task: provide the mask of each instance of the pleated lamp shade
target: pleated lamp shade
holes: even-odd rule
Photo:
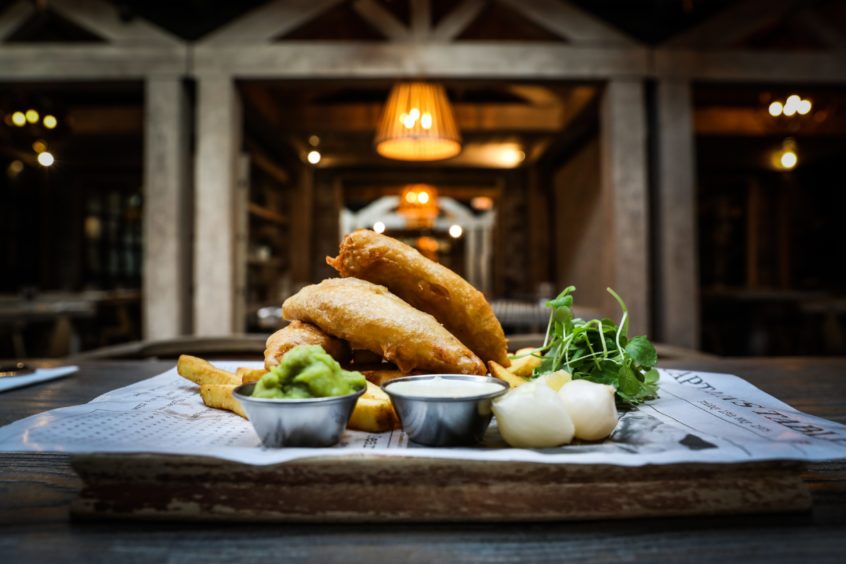
[[[461,150],[461,140],[452,110],[443,86],[421,82],[397,83],[391,91],[379,122],[375,143],[377,152],[384,157],[398,160],[415,161],[430,161],[446,159],[459,154]]]

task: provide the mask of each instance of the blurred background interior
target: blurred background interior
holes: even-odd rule
[[[843,216],[846,205],[846,1],[722,0],[295,0],[266,2],[41,0],[0,3],[0,358],[63,356],[123,343],[164,340],[190,335],[267,334],[280,325],[280,302],[304,285],[333,275],[324,259],[353,228],[368,228],[399,238],[464,276],[487,295],[509,336],[545,331],[544,300],[573,283],[579,314],[619,316],[605,288],[614,287],[629,303],[636,330],[668,345],[722,355],[832,355],[846,352],[846,257]],[[402,142],[413,136],[430,142],[425,150]]]

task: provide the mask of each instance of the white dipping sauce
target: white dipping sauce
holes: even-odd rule
[[[435,377],[432,378],[391,383],[386,386],[387,391],[398,395],[435,398],[457,398],[479,396],[502,391],[504,387],[492,381],[481,380],[476,381]]]

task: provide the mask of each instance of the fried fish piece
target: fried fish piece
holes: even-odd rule
[[[355,277],[385,286],[392,292],[416,308],[432,315],[463,343],[484,361],[492,360],[503,366],[509,366],[506,339],[501,325],[483,294],[453,271],[423,256],[415,249],[397,240],[362,228],[347,235],[341,243],[338,257],[327,257],[327,263],[345,277]]]
[[[340,363],[346,363],[350,356],[350,349],[348,343],[327,334],[314,325],[295,320],[285,327],[272,334],[266,341],[265,358],[265,366],[268,370],[279,364],[281,357],[292,348],[302,344],[322,346],[327,353]]]
[[[282,308],[284,318],[312,323],[325,332],[347,341],[355,348],[363,348],[378,354],[397,365],[402,372],[407,373],[415,369],[434,372],[474,374],[486,374],[486,368],[483,362],[431,316],[414,308],[382,286],[354,278],[325,279],[319,284],[308,286],[285,301]]]

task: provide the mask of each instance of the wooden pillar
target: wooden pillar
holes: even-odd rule
[[[658,338],[665,343],[694,349],[699,347],[699,292],[694,143],[691,88],[689,82],[664,80],[657,84],[657,223],[657,288]]]
[[[144,204],[143,323],[144,339],[169,339],[189,332],[191,307],[189,296],[190,279],[191,193],[188,144],[190,121],[186,91],[181,79],[177,76],[149,77],[145,84],[144,191]]]
[[[239,151],[241,143],[241,118],[240,105],[234,82],[229,75],[200,76],[198,83],[197,144],[195,167],[194,307],[194,333],[200,335],[225,335],[242,330],[243,320],[237,318],[237,291],[236,240],[237,228],[236,213],[240,208],[236,201]]]
[[[639,79],[616,79],[609,82],[604,91],[601,108],[601,188],[611,209],[611,224],[606,245],[613,254],[612,288],[625,299],[630,315],[630,335],[645,334],[650,330],[648,208],[644,85]],[[617,310],[613,303],[606,299],[606,309]]]
[[[290,251],[292,279],[296,288],[312,282],[311,269],[314,198],[314,172],[312,167],[308,165],[303,165],[300,170],[296,195],[294,199],[294,205],[297,212],[291,215]]]

